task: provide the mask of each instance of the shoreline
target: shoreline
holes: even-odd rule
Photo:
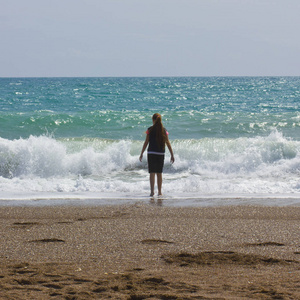
[[[300,245],[299,241],[300,207],[240,206],[205,207],[170,207],[136,203],[135,204],[95,206],[0,206],[0,227],[2,233],[0,237],[0,298],[25,299],[76,299],[114,298],[119,299],[193,299],[202,297],[206,299],[226,298],[271,299],[278,297],[282,299],[300,299],[299,283],[300,277]]]
[[[91,197],[82,195],[72,196],[68,195],[60,197],[48,195],[49,196],[36,196],[7,198],[3,197],[0,201],[0,207],[47,207],[72,206],[89,207],[93,206],[97,207],[108,206],[131,205],[148,205],[146,204],[170,207],[218,207],[241,206],[281,207],[290,207],[288,206],[300,207],[300,194],[286,195],[271,195],[268,194],[264,195],[241,195],[217,195],[190,196],[182,195],[174,197],[168,195],[160,197],[155,196],[151,197],[147,195],[133,197],[131,196],[122,196],[120,195],[112,197],[107,195],[99,197],[93,196]]]

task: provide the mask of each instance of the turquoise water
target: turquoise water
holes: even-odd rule
[[[55,134],[56,138],[67,137],[96,137],[112,139],[120,139],[124,138],[141,139],[141,133],[149,123],[149,117],[154,112],[158,111],[162,113],[165,123],[173,133],[174,138],[178,138],[233,137],[265,135],[269,133],[271,129],[276,128],[286,136],[298,139],[299,122],[300,78],[296,77],[286,78],[251,78],[237,77],[235,78],[51,78],[0,79],[1,128],[0,136],[9,139],[22,137],[27,139],[30,135]]]
[[[168,129],[176,160],[174,166],[169,163],[167,153],[163,188],[167,199],[184,198],[242,198],[298,197],[300,190],[300,141],[299,137],[300,117],[299,107],[300,99],[300,77],[185,77],[181,78],[0,78],[0,189],[3,199],[34,199],[38,198],[87,199],[100,199],[112,197],[140,198],[149,193],[149,187],[146,161],[139,163],[138,158],[147,129],[151,124],[151,115],[157,111],[162,114],[164,125]]]

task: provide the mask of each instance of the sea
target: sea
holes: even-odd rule
[[[300,205],[300,77],[170,77],[102,78],[0,78],[0,205],[104,204],[151,203],[168,206],[267,205],[272,206]],[[145,137],[145,132],[152,123],[152,114],[161,113],[164,127],[168,130],[170,140],[175,156],[175,164],[170,164],[170,154],[166,150],[163,180],[163,197],[151,199],[146,155],[141,163],[139,157]]]

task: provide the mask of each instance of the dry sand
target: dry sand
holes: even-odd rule
[[[259,207],[173,208],[142,204],[125,206],[93,207],[68,206],[52,207],[0,207],[0,299],[210,299],[300,299],[300,207]]]

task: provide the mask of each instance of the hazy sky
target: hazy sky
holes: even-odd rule
[[[278,76],[285,75],[300,76],[300,0],[45,0],[0,0],[0,77],[37,76],[209,76],[273,75]]]

